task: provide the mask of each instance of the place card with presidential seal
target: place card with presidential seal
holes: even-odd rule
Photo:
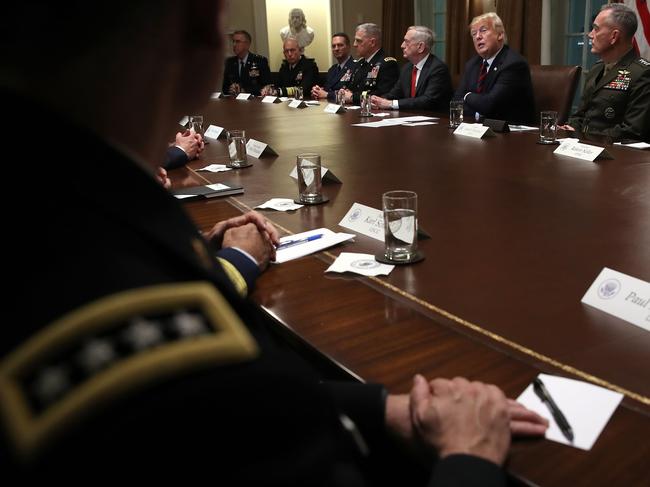
[[[597,159],[613,159],[613,157],[608,153],[604,147],[596,146],[579,142],[578,139],[567,138],[562,140],[559,147],[554,152],[554,154],[570,157],[593,162]]]
[[[339,273],[350,272],[370,277],[381,275],[388,275],[393,270],[395,266],[381,263],[375,260],[374,254],[368,254],[341,252],[335,261],[325,272],[337,272]]]
[[[582,299],[581,302],[647,330],[650,331],[650,283],[605,267],[590,287]]]
[[[481,124],[475,123],[472,124],[463,122],[454,130],[453,134],[458,135],[465,136],[473,138],[480,139],[484,137],[491,137],[496,135],[490,127]]]
[[[277,156],[279,154],[274,150],[267,144],[257,140],[250,138],[249,139],[246,145],[246,149],[247,155],[260,159],[262,155],[273,155]]]

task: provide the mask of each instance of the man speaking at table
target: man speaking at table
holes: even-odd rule
[[[431,52],[434,44],[434,34],[429,28],[422,26],[411,26],[407,30],[401,45],[403,55],[409,62],[402,69],[399,79],[391,91],[383,97],[373,95],[371,101],[373,106],[381,109],[426,110],[446,110],[452,91],[451,78],[447,66]]]
[[[223,48],[221,1],[209,0],[24,1],[7,4],[0,20],[0,62],[4,175],[10,181],[24,180],[26,168],[47,176],[48,191],[25,195],[25,185],[10,185],[2,192],[6,235],[5,250],[15,264],[4,269],[11,296],[3,307],[4,326],[0,329],[0,470],[5,478],[27,485],[62,482],[68,485],[117,485],[124,482],[197,484],[212,481],[221,485],[363,485],[376,444],[396,438],[422,448],[435,485],[449,485],[448,479],[472,479],[473,485],[504,485],[502,466],[509,449],[511,430],[542,432],[544,425],[535,415],[509,403],[497,387],[461,379],[430,381],[416,375],[410,395],[387,395],[382,387],[369,384],[321,384],[317,375],[279,337],[271,334],[261,310],[238,292],[179,202],[160,186],[153,176],[179,118],[204,106],[218,78]],[[54,168],[46,154],[73,136],[76,152]],[[269,246],[267,235],[252,224],[238,227],[247,231],[247,241]],[[48,125],[39,135],[14,128],[30,126],[35,119]],[[38,215],[21,203],[28,196],[38,208]]]
[[[507,38],[503,23],[496,13],[490,12],[474,18],[470,25],[470,32],[477,55],[467,62],[461,82],[453,99],[464,100],[464,117],[470,120],[488,118],[501,120],[521,124],[531,124],[535,121],[533,92],[529,66],[527,61],[506,44]]]

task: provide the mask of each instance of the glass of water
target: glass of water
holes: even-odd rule
[[[556,144],[557,132],[557,123],[558,115],[556,111],[542,111],[540,115],[540,126],[539,143],[544,144]]]
[[[463,114],[464,104],[463,100],[451,100],[449,107],[449,128],[457,128],[463,121]]]
[[[314,153],[305,153],[297,155],[296,163],[299,187],[299,196],[298,201],[303,204],[315,204],[323,202],[322,190],[321,167],[321,155]]]
[[[384,256],[388,261],[399,262],[408,262],[413,260],[417,253],[417,193],[410,191],[396,190],[384,193],[382,197],[385,243]]]
[[[360,100],[360,104],[361,108],[360,112],[360,116],[365,117],[372,116],[371,107],[371,99],[370,95],[367,91],[361,92]]]
[[[230,130],[227,135],[227,142],[229,153],[231,167],[236,168],[248,166],[245,131],[243,130]]]

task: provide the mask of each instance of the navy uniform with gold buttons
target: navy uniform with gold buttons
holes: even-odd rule
[[[363,58],[356,61],[356,68],[347,87],[353,94],[353,104],[360,104],[360,96],[362,92],[366,91],[371,95],[383,96],[391,90],[399,78],[400,70],[397,62],[395,58],[386,56],[383,49],[379,49],[369,61]]]
[[[302,55],[296,64],[292,68],[289,64],[286,59],[283,61],[278,74],[278,86],[280,89],[280,96],[294,96],[294,89],[300,86],[303,90],[303,95],[308,97],[313,86],[317,84],[318,76],[318,66],[313,58],[308,58]]]
[[[638,56],[631,50],[605,72],[606,65],[599,61],[589,72],[586,77],[584,90],[578,110],[569,119],[568,124],[575,128],[578,133],[585,134],[605,135],[615,140],[629,139],[650,141],[650,70],[650,62]]]
[[[257,54],[249,52],[245,63],[239,73],[239,58],[235,56],[228,57],[225,62],[222,90],[224,94],[228,94],[230,85],[234,83],[241,85],[241,92],[251,93],[256,96],[260,96],[261,88],[270,83],[270,70],[267,58]]]

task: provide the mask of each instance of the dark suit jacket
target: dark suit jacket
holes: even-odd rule
[[[271,79],[269,65],[266,57],[249,52],[246,65],[242,67],[241,77],[239,71],[239,58],[235,56],[228,57],[225,62],[222,90],[224,94],[228,94],[230,85],[237,82],[242,88],[243,92],[250,93],[256,96],[260,95],[261,88],[271,83]]]
[[[331,66],[327,73],[327,77],[325,85],[323,88],[328,93],[327,98],[330,101],[335,101],[335,94],[339,89],[344,88],[351,78],[355,67],[355,63],[353,58],[350,56],[344,65],[343,70],[340,69],[338,63]]]
[[[8,179],[25,175],[15,161],[25,159],[24,146],[10,128],[37,120],[48,120],[48,131],[34,143],[32,136],[25,136],[33,149],[25,162],[36,169],[47,164],[39,154],[56,146],[65,135],[75,133],[79,154],[49,173],[47,203],[39,206],[39,236],[32,239],[33,214],[17,206],[4,221],[6,231],[18,237],[6,241],[7,255],[22,265],[5,268],[5,276],[12,284],[12,297],[2,309],[6,326],[0,327],[0,366],[4,376],[7,355],[50,326],[60,330],[56,321],[106,296],[139,297],[142,288],[164,284],[174,287],[191,282],[206,283],[223,301],[216,306],[235,315],[217,313],[212,319],[229,322],[241,321],[257,343],[259,355],[241,362],[204,363],[199,367],[183,368],[197,358],[196,350],[186,350],[165,364],[171,373],[154,381],[123,365],[137,354],[153,354],[156,350],[132,351],[121,330],[146,319],[145,326],[164,330],[170,347],[178,340],[170,328],[183,313],[193,312],[197,318],[208,319],[199,309],[170,308],[164,301],[149,300],[149,312],[135,310],[114,317],[105,309],[76,330],[80,347],[99,339],[115,352],[106,366],[89,374],[78,362],[78,350],[69,341],[70,333],[45,341],[48,353],[31,355],[27,373],[16,376],[18,390],[34,399],[24,405],[37,419],[90,379],[114,385],[100,401],[83,405],[73,422],[65,423],[27,467],[14,461],[5,408],[0,408],[0,471],[28,485],[38,480],[65,479],[66,485],[87,485],[89,474],[103,485],[115,485],[127,475],[140,481],[181,480],[185,483],[201,483],[212,477],[221,485],[364,486],[365,461],[339,421],[342,410],[355,421],[372,449],[375,441],[385,441],[383,388],[355,383],[319,385],[319,377],[292,349],[269,331],[267,322],[257,306],[240,296],[180,204],[136,163],[91,133],[18,96],[0,92],[0,100],[6,115],[0,123]],[[40,372],[63,366],[70,379],[61,395],[42,403],[32,386]],[[500,479],[498,467],[471,457],[456,456],[439,462],[435,471],[456,477],[473,466],[476,473],[486,464],[491,475],[481,475],[480,486],[489,477]],[[23,195],[24,187],[12,185],[1,194],[6,209]],[[119,374],[116,381],[106,381],[106,373]],[[48,258],[37,258],[46,250]]]
[[[455,94],[454,99],[463,99],[466,93],[470,93],[465,99],[465,116],[472,121],[476,111],[484,118],[503,120],[514,123],[527,124],[535,124],[533,91],[529,66],[525,58],[505,45],[493,62],[484,83],[484,89],[482,93],[476,93],[477,83],[481,66],[483,59],[477,55],[468,61],[460,84]]]
[[[187,155],[184,150],[174,145],[169,147],[166,152],[165,159],[162,165],[163,168],[169,170],[181,167],[185,165],[190,161]]]
[[[385,97],[392,100],[398,100],[399,108],[406,110],[412,109],[423,110],[440,110],[448,108],[448,104],[453,92],[449,70],[445,63],[434,55],[430,54],[421,71],[416,88],[415,98],[410,97],[413,64],[409,62],[402,68],[399,80],[392,89]]]

